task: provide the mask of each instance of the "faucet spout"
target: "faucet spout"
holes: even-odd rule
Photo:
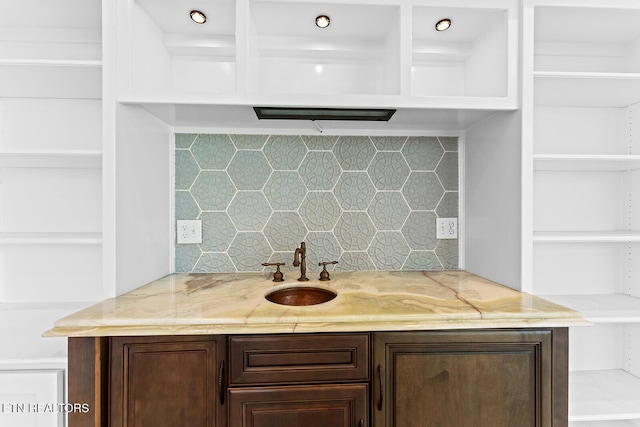
[[[301,281],[306,281],[310,280],[306,276],[306,246],[305,242],[301,242],[300,247],[295,249],[294,256],[293,266],[300,267],[301,276],[296,280]]]

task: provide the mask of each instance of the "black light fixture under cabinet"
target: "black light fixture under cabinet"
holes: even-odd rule
[[[395,109],[361,109],[339,108],[310,108],[298,107],[294,108],[284,107],[254,107],[255,112],[259,120],[267,119],[284,120],[339,120],[362,121],[388,121],[396,111]]]

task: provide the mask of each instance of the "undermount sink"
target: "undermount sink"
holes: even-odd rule
[[[305,306],[321,304],[329,301],[333,299],[337,296],[337,293],[329,289],[307,286],[298,286],[274,290],[264,296],[269,301],[277,304],[291,306]]]

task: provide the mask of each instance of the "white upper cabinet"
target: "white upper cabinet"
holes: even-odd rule
[[[518,2],[509,0],[487,0],[476,2],[416,0],[338,1],[247,0],[194,1],[188,4],[170,0],[124,0],[118,12],[119,53],[118,96],[120,101],[128,103],[161,103],[213,105],[303,105],[324,107],[457,108],[507,110],[517,108]],[[190,18],[190,10],[201,10],[207,17],[205,24],[196,24]],[[453,23],[447,31],[436,31],[435,24],[446,17]],[[321,15],[329,16],[330,25],[324,29],[316,26],[315,19]]]

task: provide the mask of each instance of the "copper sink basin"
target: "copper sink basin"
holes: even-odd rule
[[[265,296],[266,299],[271,302],[282,305],[293,306],[305,306],[321,304],[329,301],[333,299],[337,296],[337,293],[329,289],[305,286],[295,286],[272,291]]]

